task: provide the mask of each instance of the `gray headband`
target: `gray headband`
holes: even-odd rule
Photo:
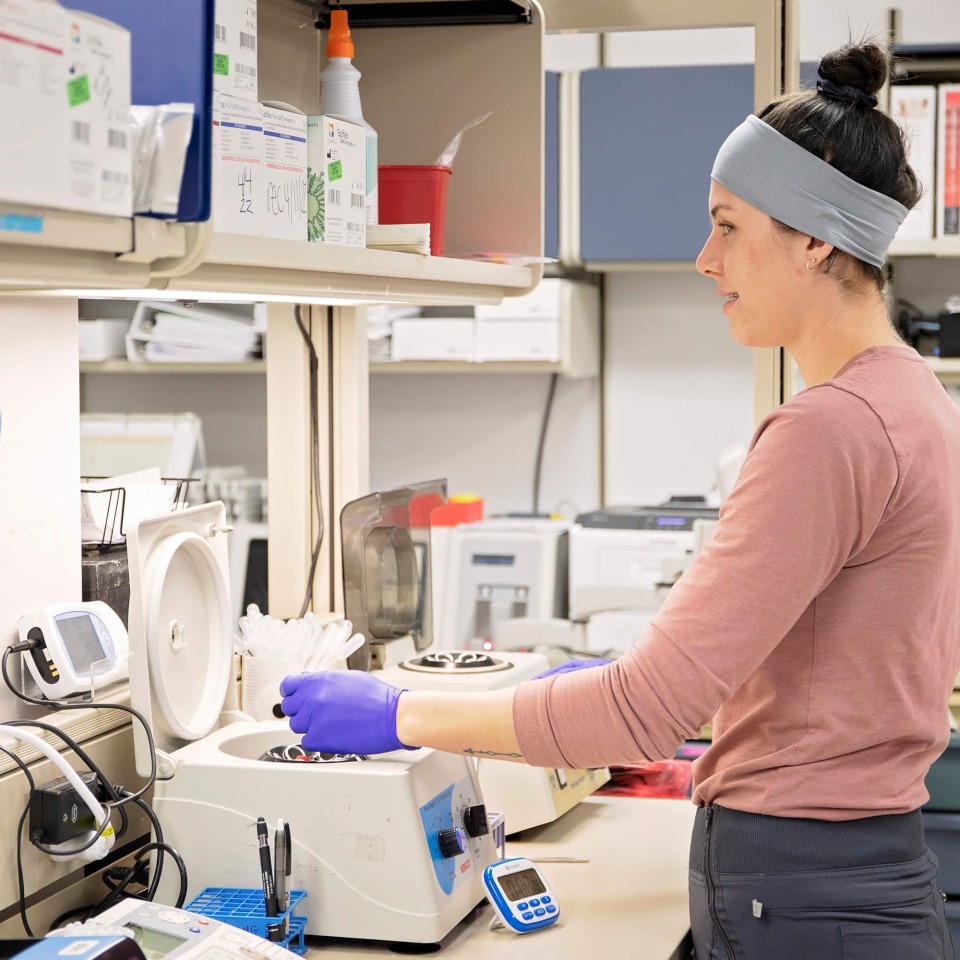
[[[738,197],[770,216],[803,233],[832,244],[838,249],[877,267],[882,266],[890,243],[908,212],[907,208],[893,199],[859,184],[783,135],[752,114],[728,136],[717,154],[711,177]]]

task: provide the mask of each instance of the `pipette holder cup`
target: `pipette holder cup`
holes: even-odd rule
[[[205,888],[199,895],[186,905],[184,909],[242,929],[268,940],[270,928],[287,923],[287,934],[275,943],[297,954],[303,955],[306,950],[304,932],[307,917],[300,915],[293,915],[293,911],[307,896],[306,891],[290,891],[288,908],[276,917],[268,916],[265,911],[264,896],[262,889],[242,888]]]

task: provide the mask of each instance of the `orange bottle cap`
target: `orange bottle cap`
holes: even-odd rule
[[[332,10],[330,17],[330,26],[326,52],[327,58],[352,58],[354,54],[354,46],[352,42],[348,21],[348,14],[346,10]]]

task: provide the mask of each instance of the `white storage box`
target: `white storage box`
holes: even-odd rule
[[[67,194],[64,207],[112,216],[130,217],[133,211],[132,162],[129,132],[131,97],[131,38],[128,30],[108,20],[79,11],[69,10],[67,14],[71,40],[67,58],[67,77],[69,136],[66,156],[67,172]]]
[[[264,234],[266,225],[265,170],[262,108],[260,103],[214,93],[214,126],[212,163],[213,217],[215,231],[259,236]]]
[[[476,353],[478,361],[535,361],[556,362],[560,361],[560,321],[558,317],[538,319],[489,319],[476,322]]]
[[[257,0],[215,0],[215,31],[213,64],[214,92],[254,101],[258,100],[257,35]]]
[[[435,318],[398,319],[393,321],[391,339],[391,359],[395,361],[408,360],[442,360],[473,361],[476,357],[475,321],[468,318]]]
[[[307,117],[308,189],[308,241],[365,248],[366,243],[366,135],[364,127],[332,116],[315,115]]]
[[[66,156],[68,128],[68,105],[65,54],[69,46],[66,13],[59,5],[28,0],[0,0],[0,33],[10,40],[0,43],[0,126],[6,142],[0,152],[0,199],[38,206],[61,207],[67,199]],[[4,218],[0,222],[0,229],[39,232],[43,226],[41,218]],[[10,137],[15,134],[16,148],[9,148]]]
[[[307,170],[306,115],[289,104],[274,102],[262,104],[265,195],[264,236],[307,241]]]
[[[542,280],[530,293],[517,297],[505,297],[499,304],[479,305],[475,306],[475,316],[478,321],[485,321],[489,319],[519,319],[556,318],[561,315],[562,303],[565,288],[571,285],[558,278],[548,278]]]
[[[112,358],[121,358],[126,356],[125,336],[131,322],[125,318],[110,318],[108,319],[81,319],[79,323],[79,360],[84,361],[100,361]]]

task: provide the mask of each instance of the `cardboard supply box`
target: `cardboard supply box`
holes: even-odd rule
[[[214,92],[254,101],[258,100],[257,37],[257,0],[215,0],[215,29],[213,63]]]
[[[66,61],[67,74],[68,136],[66,155],[67,195],[63,205],[73,209],[128,218],[133,213],[132,160],[129,130],[131,99],[131,40],[129,31],[113,22],[79,11],[68,10],[66,14],[70,40]]]
[[[265,212],[263,236],[306,241],[307,237],[307,116],[291,105],[277,102],[266,102],[262,106],[264,149]]]
[[[212,186],[214,229],[221,232],[260,236],[266,231],[265,168],[262,108],[260,103],[227,96],[223,94],[214,94]]]
[[[896,234],[896,240],[929,240],[934,237],[936,140],[937,89],[934,85],[891,85],[890,90],[890,114],[904,130],[907,146],[907,159],[923,187],[923,194],[919,202],[909,213]]]
[[[6,39],[0,43],[0,127],[6,139],[15,134],[16,147],[0,149],[0,199],[10,202],[49,207],[62,207],[68,200],[65,156],[67,147],[68,111],[64,71],[65,54],[69,45],[66,13],[59,5],[31,0],[0,0],[0,32]],[[19,218],[17,229],[39,231],[43,227],[39,218]]]
[[[366,192],[366,131],[361,125],[331,116],[316,115],[307,117],[308,187],[308,212],[307,233],[309,241],[365,248],[366,242],[365,196]]]

